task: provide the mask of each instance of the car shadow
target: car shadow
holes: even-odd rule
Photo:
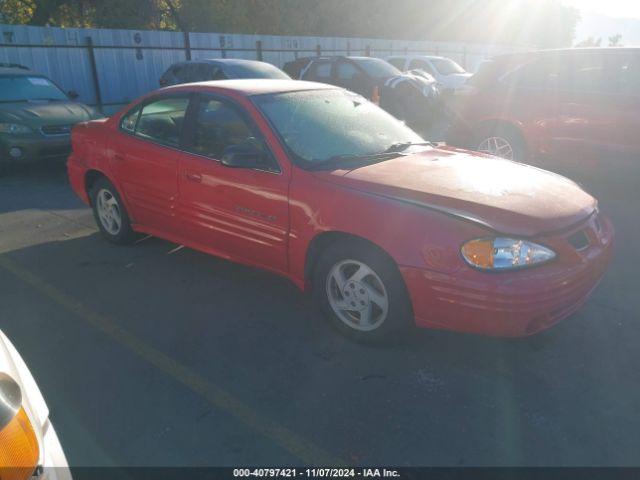
[[[67,210],[87,207],[74,195],[69,195],[71,187],[68,182],[65,161],[56,159],[50,162],[42,162],[18,165],[14,164],[4,166],[0,175],[0,214],[8,212],[30,209],[52,210],[57,209]],[[29,194],[25,195],[26,190]]]

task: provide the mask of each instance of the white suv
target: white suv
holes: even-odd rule
[[[385,59],[390,63],[402,71],[415,70],[422,70],[433,76],[442,90],[454,90],[463,85],[472,74],[466,71],[454,61],[448,58],[439,56],[415,55],[395,55]]]

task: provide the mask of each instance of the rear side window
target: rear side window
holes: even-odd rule
[[[174,79],[181,83],[184,82],[185,65],[183,64],[175,64],[170,70],[170,72]]]
[[[569,69],[566,58],[555,55],[535,59],[519,67],[514,66],[515,70],[504,77],[503,82],[507,84],[522,88],[526,88],[548,90],[560,88],[567,85]]]
[[[138,119],[134,132],[136,136],[156,142],[165,145],[175,147],[179,146],[184,119],[189,102],[189,97],[176,97],[162,98],[151,102],[143,106]]]
[[[404,58],[397,57],[395,58],[391,58],[387,60],[390,64],[394,66],[400,70],[404,70],[405,60]]]
[[[420,59],[412,59],[409,65],[409,69],[412,70],[417,69],[422,70],[428,73],[433,75],[435,73],[427,61]]]
[[[314,78],[315,79],[331,79],[331,73],[332,63],[329,61],[317,61],[312,64],[304,75],[304,79]]]
[[[348,62],[342,61],[338,63],[337,72],[337,78],[344,80],[350,80],[358,75],[359,71],[354,65]]]

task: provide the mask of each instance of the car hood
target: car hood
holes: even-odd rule
[[[527,237],[564,229],[588,217],[597,206],[596,200],[571,180],[556,174],[515,162],[458,150],[430,149],[421,152],[402,156],[389,160],[347,171],[343,170],[313,172],[319,178],[356,190],[393,199],[414,205],[435,210],[474,222],[500,233]]]
[[[96,114],[92,108],[77,102],[53,101],[51,102],[20,102],[0,104],[0,121],[5,122],[13,122],[23,124],[33,128],[38,128],[44,125],[70,125],[96,118]]]

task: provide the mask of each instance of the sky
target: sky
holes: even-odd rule
[[[604,39],[602,45],[606,47],[608,38],[617,34],[622,34],[622,44],[628,46],[640,46],[640,0],[562,0],[565,5],[572,6],[579,10],[582,18],[576,29],[575,42],[576,43],[591,37]]]
[[[572,6],[578,9],[584,14],[594,14],[617,18],[631,18],[640,19],[640,0],[563,0],[563,4]]]

